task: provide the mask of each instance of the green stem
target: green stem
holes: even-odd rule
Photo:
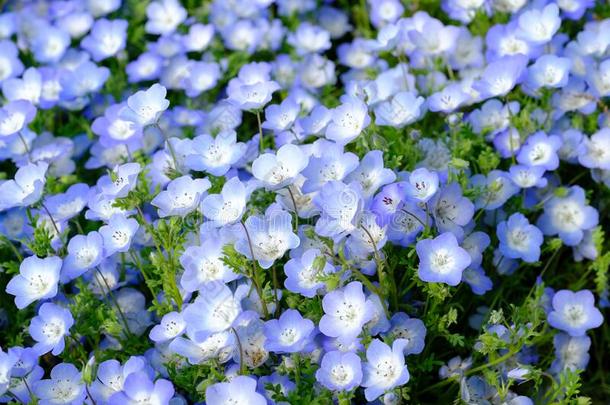
[[[254,285],[258,294],[260,299],[264,317],[267,318],[269,317],[269,313],[263,294],[263,292],[257,278],[257,267],[251,239],[249,232],[243,220],[241,223],[246,235],[251,255],[252,267],[252,273],[251,278]]]
[[[262,124],[260,114],[260,110],[257,110],[256,113],[257,120],[258,124],[259,136],[259,148],[261,153],[262,153],[264,149],[263,140],[263,135]]]

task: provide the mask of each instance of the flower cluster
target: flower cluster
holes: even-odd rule
[[[610,5],[592,0],[444,0],[438,1],[190,0],[13,0],[0,11],[0,289],[0,403],[81,404],[156,404],[437,403],[461,401],[468,404],[602,403],[610,397],[605,378],[608,329],[601,310],[609,306],[610,245],[603,234],[610,217]]]

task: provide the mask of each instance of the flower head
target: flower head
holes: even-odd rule
[[[52,298],[57,294],[57,286],[62,265],[62,261],[59,257],[53,256],[41,259],[35,256],[30,256],[22,261],[19,270],[19,274],[12,278],[6,286],[6,292],[15,296],[15,305],[20,309],[24,308],[35,301]]]
[[[603,317],[600,311],[596,308],[593,294],[588,290],[582,290],[577,292],[573,292],[568,290],[561,290],[554,294],[552,301],[553,310],[548,315],[548,321],[551,326],[555,328],[566,332],[571,336],[583,336],[588,329],[597,328],[603,323]]]
[[[471,258],[467,251],[460,247],[454,234],[446,232],[433,239],[427,239],[421,240],[417,243],[416,248],[417,254],[420,260],[418,271],[418,275],[422,281],[431,282],[441,282],[453,286],[457,285],[461,280],[463,270],[467,268],[471,263]]]

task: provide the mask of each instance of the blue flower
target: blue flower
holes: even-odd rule
[[[245,376],[237,376],[229,382],[225,382],[213,384],[207,387],[206,392],[206,402],[213,404],[227,404],[232,403],[254,405],[267,405],[267,401],[264,396],[256,392],[257,383],[255,379]]]
[[[554,294],[552,301],[553,310],[548,315],[548,321],[551,326],[555,328],[566,332],[571,336],[581,336],[585,335],[587,330],[599,327],[603,322],[603,317],[601,313],[595,306],[595,299],[592,293],[588,290],[582,290],[577,292],[573,292],[568,290],[561,290]]]
[[[309,249],[304,252],[300,258],[294,258],[289,260],[284,266],[284,270],[286,274],[286,279],[284,283],[285,287],[291,292],[298,293],[308,298],[312,298],[325,287],[324,277],[335,271],[333,266],[325,260],[320,262],[318,258],[322,256],[319,249]]]
[[[12,278],[6,286],[6,292],[15,296],[15,305],[20,309],[24,308],[35,301],[56,297],[60,272],[62,265],[62,261],[59,257],[53,256],[47,257],[42,259],[35,256],[30,256],[23,260],[19,268],[19,274]]]
[[[158,208],[159,217],[163,218],[169,216],[178,216],[183,217],[197,209],[206,191],[212,186],[208,179],[194,179],[189,176],[182,176],[171,181],[167,186],[166,190],[158,194],[151,202],[152,205]]]
[[[147,21],[145,25],[145,29],[147,33],[160,35],[169,34],[175,31],[179,24],[185,20],[187,16],[187,12],[181,5],[179,1],[175,0],[157,0],[148,4],[146,11]]]
[[[274,81],[270,80],[271,65],[264,62],[254,62],[242,66],[237,77],[230,80],[227,89],[228,100],[243,110],[258,110],[265,106],[272,98],[272,93],[280,89],[279,84]]]
[[[240,181],[238,177],[233,177],[225,183],[220,194],[210,194],[205,197],[201,203],[200,208],[206,218],[210,219],[213,227],[220,227],[234,223],[240,220],[246,208],[246,200],[248,193],[244,184]]]
[[[457,183],[451,183],[442,187],[430,200],[429,204],[431,213],[435,221],[436,226],[439,232],[451,232],[461,239],[464,233],[463,228],[471,221],[474,214],[474,204],[467,198],[463,196],[461,186]]]
[[[403,339],[398,339],[393,342],[392,348],[378,339],[373,339],[366,351],[366,355],[367,361],[364,365],[364,378],[362,384],[365,389],[365,396],[368,401],[373,401],[385,392],[408,382],[410,377],[408,370],[405,364],[404,351],[407,341]]]
[[[82,376],[80,372],[73,364],[67,363],[60,363],[53,367],[50,374],[50,379],[44,379],[36,382],[32,388],[41,405],[63,404],[70,405],[78,405],[85,402],[86,394],[85,386],[82,380]]]
[[[68,244],[68,254],[64,261],[61,276],[62,283],[65,283],[78,277],[90,269],[99,265],[104,258],[103,245],[103,237],[97,231],[93,231],[85,235],[75,235]]]
[[[129,250],[134,236],[139,227],[138,222],[132,218],[127,218],[122,214],[116,213],[111,216],[107,224],[99,228],[99,232],[103,238],[104,244],[105,255],[109,256],[117,252],[125,252]]]
[[[542,232],[535,226],[530,224],[527,218],[522,213],[515,213],[510,216],[507,221],[500,222],[497,226],[497,235],[500,243],[498,248],[502,254],[509,258],[515,259],[519,258],[526,262],[530,263],[538,261],[540,256],[540,248],[544,239]]]
[[[149,89],[139,91],[127,98],[127,109],[123,110],[120,117],[128,121],[131,121],[143,127],[150,125],[157,124],[160,116],[169,106],[169,100],[166,99],[167,91],[165,87],[159,84],[155,83]]]
[[[269,352],[281,353],[309,352],[313,347],[314,323],[310,320],[304,317],[296,310],[289,309],[282,313],[279,319],[271,319],[265,323],[264,330],[266,338],[265,347]]]
[[[308,165],[302,173],[306,180],[302,188],[303,192],[308,193],[319,190],[326,184],[334,180],[342,181],[353,171],[358,167],[359,162],[357,156],[350,152],[344,152],[343,146],[327,141],[321,140],[314,143],[314,147],[318,148],[319,152],[310,157]]]
[[[331,291],[324,296],[322,303],[324,314],[321,319],[319,325],[320,331],[325,335],[331,337],[336,337],[342,342],[348,342],[356,338],[362,331],[363,325],[372,320],[375,313],[375,307],[371,300],[365,297],[361,282],[351,282],[342,289]]]
[[[315,375],[318,382],[331,391],[349,391],[359,386],[363,378],[362,366],[360,358],[357,354],[350,352],[331,351],[326,353],[322,358],[320,366]]]
[[[466,282],[470,287],[473,293],[477,295],[484,295],[488,291],[490,291],[493,287],[493,283],[491,279],[485,274],[484,270],[480,267],[469,267],[463,271],[462,276],[462,281]]]
[[[331,120],[326,129],[325,135],[328,140],[334,141],[341,145],[349,143],[359,136],[362,131],[370,124],[370,119],[367,106],[364,102],[357,98],[344,96],[341,100],[342,104],[331,111]]]
[[[199,246],[193,245],[186,248],[180,257],[180,263],[185,270],[180,279],[180,285],[185,291],[194,292],[202,288],[205,288],[208,284],[220,282],[227,283],[239,278],[238,274],[234,273],[232,269],[224,263],[225,256],[222,249],[225,243],[222,239],[213,238],[211,237],[203,241]]]
[[[15,207],[26,207],[34,204],[40,199],[44,190],[44,186],[46,182],[46,175],[48,166],[45,162],[40,162],[35,164],[32,163],[18,169],[13,180],[6,181],[0,184],[0,211]]]
[[[212,334],[225,331],[231,327],[238,316],[241,312],[241,306],[238,300],[227,286],[219,282],[211,284],[201,290],[201,294],[190,304],[183,310],[182,315],[187,327],[187,333],[199,341],[208,337]]]
[[[563,196],[559,195],[555,195],[546,201],[544,205],[544,211],[537,221],[537,225],[545,235],[558,235],[567,246],[575,246],[579,244],[583,238],[585,231],[594,228],[598,223],[599,215],[596,209],[586,204],[585,190],[578,186],[571,186]]]
[[[433,239],[428,239],[420,240],[415,247],[420,261],[418,269],[418,276],[422,281],[431,282],[440,282],[445,283],[451,286],[456,286],[461,280],[463,270],[467,268],[471,263],[471,258],[467,251],[459,246],[456,238],[452,233],[446,232]]]
[[[555,350],[555,359],[551,365],[550,371],[556,374],[560,374],[566,370],[576,371],[585,369],[590,359],[589,351],[591,344],[591,339],[587,336],[573,336],[563,333],[557,333],[553,339],[553,343]]]
[[[507,173],[499,170],[493,170],[486,175],[478,174],[470,178],[471,184],[481,192],[475,200],[475,209],[494,210],[500,207],[511,197],[520,190],[512,181]]]
[[[390,320],[391,327],[385,334],[394,340],[401,339],[407,342],[404,347],[404,354],[407,355],[421,353],[424,348],[427,330],[423,322],[419,319],[411,318],[404,312],[396,312]]]
[[[146,372],[142,371],[137,371],[127,375],[123,384],[123,390],[112,395],[109,399],[109,403],[135,403],[143,401],[151,403],[168,404],[174,393],[174,387],[170,381],[163,379],[158,379],[154,382]]]
[[[151,330],[149,334],[150,339],[157,343],[169,341],[183,333],[186,327],[186,324],[181,314],[176,312],[169,312],[163,316],[159,325],[154,326]]]
[[[98,62],[107,58],[115,55],[120,51],[124,49],[127,37],[127,33],[128,21],[118,19],[112,20],[102,19],[95,22],[89,34],[81,42],[81,47],[90,53],[94,61]]]
[[[318,219],[315,226],[316,233],[322,236],[340,238],[356,229],[363,204],[361,196],[361,188],[359,184],[354,182],[347,185],[339,181],[330,181],[325,184],[320,191],[314,198],[314,202],[321,212],[321,216]]]
[[[546,43],[550,41],[558,30],[561,24],[561,19],[559,15],[559,9],[556,3],[552,3],[547,5],[542,9],[533,8],[525,11],[519,16],[518,21],[519,30],[518,35],[525,40],[532,44],[538,45]]]
[[[33,339],[37,342],[34,346],[35,352],[39,355],[43,355],[49,352],[56,356],[63,352],[65,345],[64,337],[69,334],[69,330],[75,322],[69,310],[50,302],[42,304],[38,311],[38,315],[33,318],[29,327],[29,332]]]
[[[556,135],[547,136],[544,132],[540,131],[534,134],[529,136],[517,155],[517,161],[522,164],[530,166],[541,167],[547,170],[555,170],[559,165],[559,158],[557,153],[561,145],[561,138]]]
[[[283,256],[288,250],[296,248],[300,243],[300,239],[292,230],[292,216],[287,212],[282,210],[277,207],[272,205],[267,210],[264,216],[258,216],[254,215],[247,218],[243,226],[243,230],[235,246],[236,250],[245,255],[252,260],[257,260],[260,266],[265,269],[269,268],[275,261]]]
[[[265,187],[271,190],[276,190],[284,187],[292,183],[296,178],[308,165],[309,159],[299,146],[291,144],[287,144],[279,148],[276,154],[268,153],[261,154],[252,164],[252,172],[255,177],[262,182]]]

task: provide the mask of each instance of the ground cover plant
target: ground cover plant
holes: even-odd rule
[[[22,1],[0,2],[0,402],[43,404],[384,404],[601,404],[610,402],[608,305],[610,174],[610,2],[589,0],[211,0],[94,0]]]

